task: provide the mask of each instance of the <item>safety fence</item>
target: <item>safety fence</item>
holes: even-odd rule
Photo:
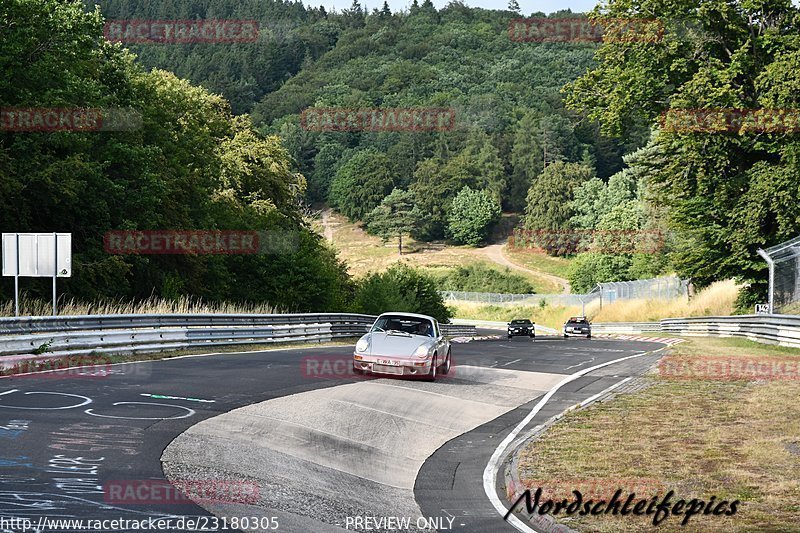
[[[628,281],[600,283],[589,292],[585,294],[513,294],[470,292],[445,290],[440,292],[445,301],[455,301],[501,305],[560,306],[585,306],[596,301],[601,307],[617,300],[650,299],[670,299],[680,297],[688,297],[688,289],[689,281],[673,276],[648,279]]]
[[[758,250],[759,255],[767,261],[769,272],[769,285],[767,299],[767,313],[794,314],[800,313],[800,236],[790,240],[763,250]]]
[[[582,298],[587,295],[573,294],[517,294],[456,291],[444,290],[446,291],[439,291],[445,301],[457,301],[504,305],[510,304],[521,305],[543,305],[543,301],[549,305],[557,305],[566,306],[581,305]]]

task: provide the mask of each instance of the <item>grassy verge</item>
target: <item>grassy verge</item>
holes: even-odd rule
[[[520,476],[526,485],[539,484],[539,480],[559,480],[569,486],[569,480],[608,480],[608,487],[614,487],[617,479],[658,479],[661,496],[669,489],[676,491],[673,501],[696,498],[708,502],[711,496],[716,496],[716,502],[741,500],[734,516],[694,515],[685,527],[679,526],[683,517],[671,516],[658,527],[664,531],[796,531],[800,518],[800,404],[794,400],[800,393],[800,380],[727,381],[701,380],[669,380],[650,374],[646,379],[650,386],[639,392],[625,395],[566,416],[520,454]],[[742,339],[695,338],[672,348],[672,355],[689,361],[706,356],[789,359],[800,364],[800,350],[769,346]],[[575,514],[563,522],[582,531],[651,531],[653,516],[579,516]],[[642,499],[650,499],[654,494],[642,495]],[[607,498],[617,489],[609,488]]]

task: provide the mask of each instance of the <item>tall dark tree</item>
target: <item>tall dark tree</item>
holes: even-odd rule
[[[398,237],[398,254],[402,256],[402,237],[412,233],[416,229],[420,214],[419,210],[415,208],[412,195],[408,192],[401,189],[395,189],[382,200],[381,204],[368,215],[366,219],[368,230],[382,238],[383,242],[387,242],[391,238]]]
[[[337,170],[336,175],[331,185],[329,199],[332,205],[352,220],[363,220],[392,190],[394,186],[394,179],[391,170],[391,164],[386,155],[373,150],[365,150],[357,153]]]

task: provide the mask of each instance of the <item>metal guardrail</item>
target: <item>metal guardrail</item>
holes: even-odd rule
[[[470,323],[468,324],[487,329],[497,329],[505,331],[507,330],[508,322],[464,319],[452,319],[452,322],[459,324]],[[534,324],[534,327],[537,334],[544,335],[550,335],[559,334],[558,330],[539,324]]]
[[[462,336],[473,336],[477,335],[476,326],[472,324],[440,324],[441,334],[447,337]]]
[[[661,332],[690,336],[744,337],[755,341],[793,347],[800,347],[800,316],[788,315],[737,315],[731,316],[675,318],[661,320]]]
[[[674,318],[664,319],[659,322],[627,323],[593,323],[593,330],[599,333],[635,333],[658,332],[687,336],[743,337],[758,342],[793,347],[800,347],[800,316],[790,315],[735,315],[731,316],[719,316]]]
[[[174,326],[186,327],[233,326],[260,326],[317,323],[349,323],[370,324],[375,320],[375,316],[343,313],[313,314],[155,314],[143,315],[139,314],[29,317],[0,317],[0,334],[21,334],[39,332],[60,332],[76,330],[84,331],[89,330],[151,328]]]
[[[658,322],[620,322],[618,323],[592,323],[592,331],[598,333],[629,333],[652,332],[661,331],[661,324]]]
[[[0,356],[39,353],[50,356],[89,354],[93,352],[116,353],[151,352],[203,347],[228,346],[282,342],[320,342],[357,337],[364,334],[377,317],[369,315],[338,313],[322,314],[294,314],[278,315],[232,314],[110,315],[42,317],[0,318]],[[441,331],[445,336],[476,335],[475,326],[441,324]]]

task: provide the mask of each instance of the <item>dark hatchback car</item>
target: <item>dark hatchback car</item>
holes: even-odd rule
[[[565,323],[563,330],[563,335],[565,338],[569,336],[586,336],[587,338],[591,338],[591,325],[586,317],[580,316],[582,317],[570,317]]]
[[[534,323],[527,319],[515,319],[510,322],[507,327],[507,335],[509,339],[515,336],[527,336],[531,338],[535,338],[535,332]]]

